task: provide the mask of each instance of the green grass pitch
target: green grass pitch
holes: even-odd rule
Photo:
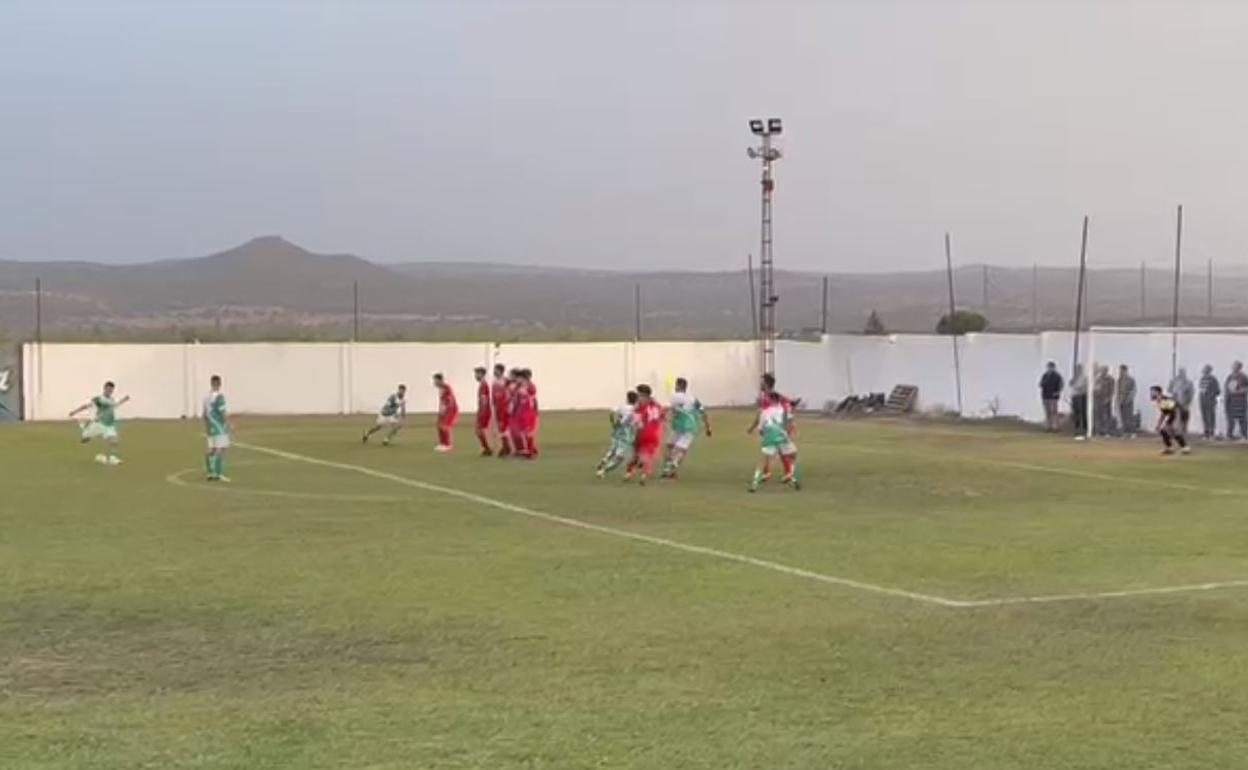
[[[1026,602],[1021,599],[1134,591],[1248,580],[1248,456],[1228,447],[1161,459],[1154,441],[1079,443],[1012,428],[802,420],[799,437],[806,489],[745,492],[757,453],[744,413],[719,412],[714,439],[699,439],[679,481],[641,488],[592,476],[608,433],[604,415],[547,415],[543,422],[543,456],[533,463],[478,459],[465,425],[455,455],[435,455],[429,422],[416,419],[390,449],[358,442],[367,419],[238,419],[239,441],[348,467],[319,465],[241,447],[231,452],[228,488],[201,482],[202,439],[194,422],[123,423],[123,466],[101,467],[66,425],[22,425],[0,431],[4,489],[0,513],[0,767],[10,770],[77,768],[492,768],[925,768],[1230,768],[1248,757],[1248,586]],[[490,499],[474,500],[403,481],[429,483]],[[601,528],[580,528],[525,512],[565,517]]]

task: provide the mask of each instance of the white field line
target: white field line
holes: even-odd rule
[[[1207,487],[1194,484],[1128,476],[1120,476],[1057,466],[1049,466],[1013,461],[977,457],[972,461],[978,464],[1072,477],[1126,484],[1155,487],[1223,496],[1248,496],[1248,489],[1234,489]],[[842,451],[900,456],[913,456],[903,451],[882,447],[876,447],[826,444],[827,447],[837,451]],[[1176,458],[1164,462],[1184,462]]]
[[[265,490],[243,487],[237,487],[230,484],[190,484],[185,477],[202,469],[188,468],[165,476],[166,482],[179,487],[213,492],[282,498],[286,499],[327,500],[347,502],[384,503],[404,501],[404,497],[396,496],[358,495],[325,493],[293,492],[281,490]],[[235,465],[255,465],[260,463],[236,463]]]
[[[1248,587],[1248,580],[1227,581],[1101,592],[1012,597],[962,601],[958,606],[971,608],[1026,604],[1034,604],[1099,600],[1197,592],[1243,587]]]
[[[905,598],[920,602],[947,607],[963,606],[963,602],[933,595],[919,593],[815,572],[745,555],[596,524],[543,512],[457,489],[416,480],[367,467],[336,462],[241,442],[235,446],[290,460],[359,473],[414,488],[464,500],[485,506],[557,524],[708,557],[740,563],[785,574],[868,592]]]
[[[1248,580],[1241,580],[1113,591],[963,600],[905,590],[816,572],[750,556],[634,532],[547,513],[457,489],[429,483],[362,466],[336,462],[271,448],[238,442],[238,447],[293,461],[354,472],[414,488],[464,500],[485,506],[565,526],[645,543],[683,552],[734,562],[814,581],[948,608],[969,609],[1021,604],[1035,604],[1112,599],[1206,591],[1248,586]]]

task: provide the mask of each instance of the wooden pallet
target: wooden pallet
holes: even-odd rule
[[[919,390],[917,386],[909,385],[898,385],[893,388],[886,402],[886,407],[889,411],[898,412],[912,412],[916,404]]]

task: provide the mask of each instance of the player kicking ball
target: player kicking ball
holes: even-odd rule
[[[232,428],[228,420],[225,396],[221,390],[222,380],[219,375],[213,375],[210,379],[210,390],[203,403],[202,412],[205,428],[207,449],[205,460],[207,481],[228,483],[230,479],[224,475],[225,455],[231,445]]]
[[[1173,455],[1176,443],[1181,454],[1189,454],[1191,450],[1186,440],[1184,426],[1189,419],[1188,410],[1170,395],[1166,394],[1160,386],[1151,386],[1150,391],[1150,400],[1156,404],[1159,414],[1156,430],[1161,436],[1164,446],[1162,455]]]
[[[669,407],[671,431],[671,440],[666,448],[666,455],[661,478],[676,479],[679,467],[687,456],[696,434],[700,427],[704,429],[706,435],[709,439],[712,434],[710,420],[700,400],[688,393],[688,380],[682,377],[675,380],[675,392],[670,400]]]
[[[612,428],[611,439],[609,449],[600,461],[596,470],[597,477],[602,478],[632,458],[636,435],[636,425],[634,421],[634,412],[638,399],[638,392],[629,390],[626,396],[626,404],[611,412],[609,417]]]
[[[783,397],[776,393],[771,393],[766,407],[760,410],[757,420],[757,429],[761,444],[761,458],[756,468],[748,492],[755,493],[764,480],[771,457],[779,456],[784,469],[783,482],[798,491],[801,487],[800,476],[797,461],[797,448],[792,440],[789,429],[789,413],[784,404]]]
[[[383,446],[389,446],[402,428],[406,417],[406,388],[405,384],[399,384],[395,392],[389,395],[383,403],[374,425],[364,432],[361,443],[367,443],[374,434],[384,429],[388,431],[381,442]]]
[[[110,381],[103,384],[102,393],[94,397],[69,413],[70,418],[75,418],[84,411],[94,408],[95,412],[93,417],[89,420],[79,422],[81,442],[85,444],[96,438],[104,440],[107,444],[107,454],[97,454],[94,459],[99,463],[109,465],[117,465],[122,463],[119,453],[119,436],[116,423],[116,409],[130,400],[128,395],[118,400],[114,400],[115,384]]]

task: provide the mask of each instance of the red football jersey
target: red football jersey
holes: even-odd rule
[[[450,416],[458,413],[458,405],[453,390],[449,384],[445,384],[440,388],[439,403],[439,414],[443,416]]]
[[[505,379],[495,379],[492,383],[490,387],[494,410],[497,415],[507,415],[510,401],[508,390],[508,381]]]
[[[483,380],[478,383],[477,397],[478,401],[477,407],[478,415],[484,415],[488,417],[492,408],[492,397],[490,384]]]
[[[656,444],[661,442],[664,425],[665,409],[656,402],[651,401],[647,403],[638,403],[634,410],[635,419],[638,426],[637,439],[637,444]]]

